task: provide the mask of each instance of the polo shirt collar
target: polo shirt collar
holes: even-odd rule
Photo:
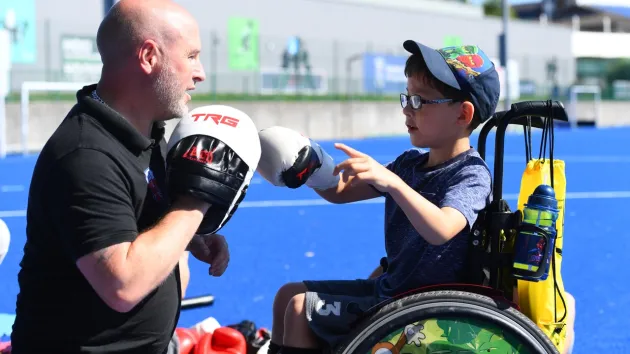
[[[165,122],[156,122],[153,126],[150,139],[143,135],[133,126],[119,113],[113,109],[92,97],[92,92],[96,89],[97,85],[93,84],[84,87],[77,92],[77,100],[81,110],[93,117],[109,132],[122,143],[131,151],[144,151],[149,149],[162,140],[165,132]]]

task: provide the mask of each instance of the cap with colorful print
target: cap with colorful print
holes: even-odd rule
[[[409,53],[422,55],[429,71],[441,82],[456,89],[463,91],[469,94],[482,122],[490,118],[495,112],[499,100],[500,90],[499,77],[494,65],[488,57],[478,46],[468,45],[453,47],[448,47],[436,50],[412,40],[408,40],[402,45]]]

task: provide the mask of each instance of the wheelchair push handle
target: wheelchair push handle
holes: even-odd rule
[[[547,101],[525,101],[512,104],[510,110],[514,115],[516,117],[530,116],[545,117],[549,117],[550,108]],[[551,115],[555,120],[568,121],[568,116],[562,103],[558,101],[552,101],[551,110]]]
[[[525,126],[530,125],[536,128],[544,129],[544,122],[542,118],[550,116],[550,112],[554,120],[568,122],[568,116],[562,103],[558,101],[552,101],[551,111],[547,101],[525,101],[512,104],[510,110],[506,111],[499,111],[494,114],[482,128],[479,136],[478,145],[478,150],[484,160],[485,159],[486,141],[488,135],[493,128],[498,128],[497,135],[503,135],[508,125],[520,125]],[[506,123],[503,128],[500,127],[501,123]],[[502,151],[503,146],[500,146]]]
[[[562,103],[558,101],[525,101],[512,104],[511,109],[507,111],[496,112],[493,116],[482,128],[478,142],[478,150],[481,156],[485,161],[486,145],[486,139],[492,128],[496,127],[494,173],[493,200],[502,200],[503,176],[504,145],[506,129],[510,125],[521,125],[525,126],[530,125],[537,128],[544,128],[545,121],[541,118],[552,118],[556,120],[568,122],[568,116]]]

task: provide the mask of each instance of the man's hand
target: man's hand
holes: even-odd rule
[[[225,271],[228,265],[230,256],[227,242],[223,236],[218,234],[212,234],[208,235],[196,235],[191,242],[188,249],[194,257],[201,261],[210,265],[209,274],[217,277],[222,275]]]
[[[353,185],[360,183],[366,183],[371,185],[381,192],[386,193],[396,184],[403,181],[395,174],[369,156],[345,145],[337,142],[334,147],[344,152],[351,158],[342,162],[335,167],[333,174],[338,175],[342,170],[342,181],[347,182],[350,177],[354,177],[350,184]]]

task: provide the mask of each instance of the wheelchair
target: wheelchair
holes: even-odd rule
[[[481,128],[477,148],[482,158],[486,161],[486,140],[491,130],[496,127],[494,169],[492,201],[479,215],[478,219],[471,229],[468,258],[462,283],[433,285],[414,290],[383,302],[362,314],[354,330],[345,341],[329,352],[337,354],[385,354],[510,353],[559,353],[550,339],[528,318],[521,312],[513,300],[517,282],[511,273],[514,239],[522,216],[519,210],[512,212],[502,195],[505,134],[509,125],[520,125],[524,127],[544,128],[546,119],[568,122],[567,112],[559,101],[526,101],[513,104],[510,110],[498,112]]]

